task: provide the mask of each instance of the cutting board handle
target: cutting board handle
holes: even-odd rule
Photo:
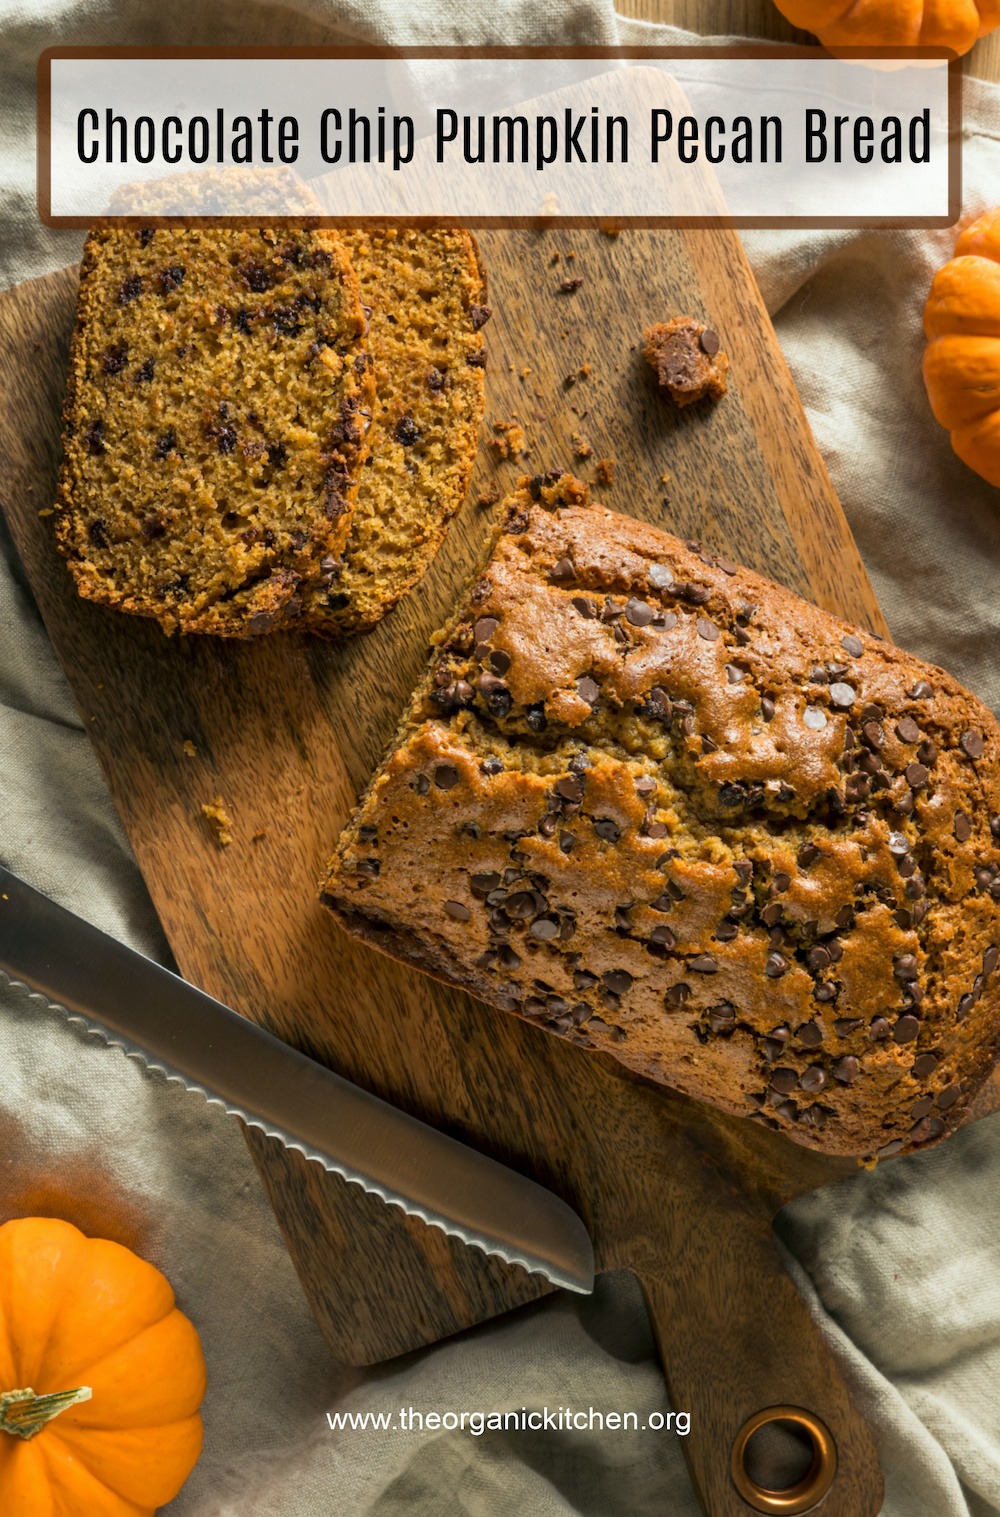
[[[690,1413],[690,1433],[682,1440],[696,1492],[708,1517],[757,1517],[761,1513],[797,1514],[815,1510],[823,1517],[875,1517],[882,1502],[883,1482],[875,1447],[826,1343],[783,1266],[771,1231],[730,1199],[728,1210],[717,1214],[707,1193],[705,1210],[686,1227],[673,1229],[669,1259],[658,1255],[651,1238],[644,1241],[632,1267],[641,1284],[663,1366],[672,1409]],[[758,1427],[769,1422],[784,1423],[812,1445],[812,1463],[794,1488],[769,1492],[753,1479],[743,1453]]]

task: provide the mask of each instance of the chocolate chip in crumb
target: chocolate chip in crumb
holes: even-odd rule
[[[853,1083],[860,1071],[860,1062],[854,1055],[846,1055],[835,1063],[832,1070],[833,1078],[842,1084],[849,1085]]]
[[[699,636],[703,639],[709,642],[714,642],[719,638],[720,634],[719,628],[714,622],[707,618],[698,618],[696,629]]]
[[[953,830],[955,839],[962,844],[970,839],[972,832],[972,825],[970,819],[965,813],[958,811],[954,815]]]
[[[919,788],[926,784],[929,777],[929,771],[924,765],[915,762],[908,765],[904,772],[904,776],[909,786],[913,789]]]
[[[620,840],[621,832],[617,823],[610,818],[594,818],[593,823],[594,831],[602,840],[612,843],[616,843]]]
[[[889,852],[897,859],[905,857],[909,854],[909,841],[903,833],[895,831],[889,833],[887,845]]]
[[[761,713],[763,718],[766,722],[770,722],[775,715],[776,707],[774,700],[766,696],[761,699]]]
[[[825,1069],[819,1065],[812,1065],[803,1072],[799,1079],[800,1088],[809,1092],[816,1092],[822,1090],[827,1085],[827,1075]]]
[[[440,789],[449,790],[459,783],[460,776],[458,770],[454,765],[443,763],[436,766],[433,773],[434,784]]]
[[[841,646],[850,654],[854,657],[861,657],[864,651],[864,646],[862,640],[854,634],[846,634],[841,639]]]
[[[705,354],[710,357],[714,357],[719,351],[721,344],[718,334],[710,328],[706,328],[699,336],[699,342],[702,349]]]
[[[856,698],[856,693],[852,686],[846,683],[838,681],[830,685],[830,697],[833,704],[839,708],[845,709],[850,707]]]
[[[597,614],[597,608],[595,602],[584,596],[575,596],[572,600],[572,605],[577,612],[586,619],[594,619]]]
[[[926,1079],[933,1075],[938,1068],[939,1060],[934,1054],[925,1053],[918,1056],[914,1061],[911,1072],[915,1079]]]
[[[628,600],[625,609],[625,618],[631,625],[642,628],[647,626],[652,622],[654,614],[653,609],[646,603],[635,598]]]
[[[561,557],[553,567],[550,573],[550,578],[557,583],[564,583],[571,582],[576,579],[576,569],[570,557]]]
[[[765,964],[765,974],[771,978],[777,978],[783,976],[790,968],[789,962],[780,952],[774,951],[769,954]]]
[[[934,693],[931,685],[925,680],[918,680],[911,689],[906,692],[908,697],[912,699],[928,699],[932,698]]]
[[[688,968],[696,973],[713,974],[717,972],[719,968],[718,960],[713,956],[706,953],[692,958],[688,963]]]
[[[471,912],[463,903],[452,900],[446,900],[443,904],[444,910],[449,916],[458,921],[469,921],[471,918]]]
[[[964,732],[960,739],[960,745],[966,756],[973,760],[981,758],[985,751],[985,741],[982,733],[975,729],[971,729]]]
[[[599,686],[590,676],[584,676],[576,681],[576,693],[587,705],[592,706],[596,703],[599,695]]]
[[[917,1018],[911,1015],[903,1015],[896,1022],[893,1028],[893,1039],[898,1044],[904,1044],[915,1040],[919,1034],[920,1024]]]
[[[626,970],[614,969],[604,973],[601,978],[606,989],[617,996],[624,996],[631,990],[633,982],[632,976]]]
[[[658,589],[666,589],[672,585],[674,577],[671,570],[665,565],[651,564],[647,571],[647,580],[652,587]]]
[[[922,734],[915,721],[910,717],[903,717],[896,725],[895,731],[900,740],[907,743],[918,743]]]
[[[786,1095],[798,1088],[799,1078],[795,1070],[780,1065],[772,1070],[770,1076],[770,1087],[780,1094]]]

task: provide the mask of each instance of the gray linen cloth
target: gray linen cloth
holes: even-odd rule
[[[326,1411],[500,1410],[547,1404],[650,1412],[667,1406],[643,1310],[630,1278],[604,1278],[590,1301],[555,1298],[433,1349],[364,1374],[334,1364],[320,1341],[235,1123],[6,991],[0,1001],[0,1218],[47,1212],[132,1245],[164,1269],[203,1336],[210,1374],[204,1457],[170,1511],[173,1517],[454,1517],[626,1517],[697,1513],[676,1435],[664,1433],[411,1434],[331,1431]],[[745,239],[771,314],[896,639],[951,669],[999,710],[1000,497],[957,462],[927,409],[919,375],[919,315],[932,270],[950,251],[951,233],[750,233]],[[989,1119],[928,1152],[801,1200],[780,1219],[792,1273],[833,1346],[880,1446],[888,1517],[979,1517],[1000,1512],[1000,1119]],[[395,42],[686,42],[686,34],[618,19],[609,0],[465,0],[405,10],[385,0],[269,6],[252,0],[215,0],[170,12],[154,0],[41,0],[0,6],[1,282],[30,277],[78,257],[80,237],[43,230],[34,216],[33,72],[38,51],[52,43],[321,45],[350,38]],[[167,949],[6,534],[0,540],[0,860],[61,901],[144,951],[166,959]],[[1000,181],[1000,91],[969,81],[966,95],[965,210],[970,215],[995,202]]]

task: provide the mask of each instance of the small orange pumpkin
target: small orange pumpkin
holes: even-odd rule
[[[198,1336],[189,1319],[177,1309],[171,1287],[159,1271],[116,1242],[88,1238],[71,1224],[53,1219],[29,1217],[0,1225],[0,1511],[21,1517],[148,1517],[177,1494],[202,1451],[202,1422],[198,1412],[205,1390],[205,1365]]]
[[[777,0],[779,10],[795,26],[811,32],[832,52],[839,47],[882,47],[901,48],[917,46],[950,49],[960,55],[966,53],[978,39],[992,31],[1000,22],[1000,0]]]
[[[936,273],[924,311],[924,329],[928,342],[923,359],[923,375],[931,407],[937,420],[950,431],[952,446],[958,457],[993,486],[1000,486],[1000,206],[980,218],[959,235],[952,258]]]

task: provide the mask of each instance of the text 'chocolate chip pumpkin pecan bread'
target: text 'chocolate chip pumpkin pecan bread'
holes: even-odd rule
[[[299,614],[306,589],[328,579],[347,538],[375,398],[358,283],[340,240],[321,230],[141,229],[107,227],[89,236],[84,256],[65,410],[64,453],[57,512],[57,538],[82,596],[156,621],[165,629],[244,637],[270,630]]]
[[[784,589],[639,522],[589,504],[579,481],[557,474],[525,481],[505,506],[492,554],[442,638],[395,745],[341,839],[323,893],[343,925],[392,954],[587,1048],[605,1050],[634,1071],[833,1153],[882,1156],[936,1139],[952,1126],[994,1063],[1000,1019],[997,967],[1000,939],[1000,733],[992,715],[951,677],[805,603]]]
[[[342,562],[330,580],[307,595],[305,608],[308,628],[330,637],[369,630],[418,582],[430,564],[468,487],[485,403],[483,327],[490,313],[485,304],[485,284],[474,241],[467,231],[447,229],[374,228],[343,232],[370,319],[369,337],[378,393],[367,461]]]

